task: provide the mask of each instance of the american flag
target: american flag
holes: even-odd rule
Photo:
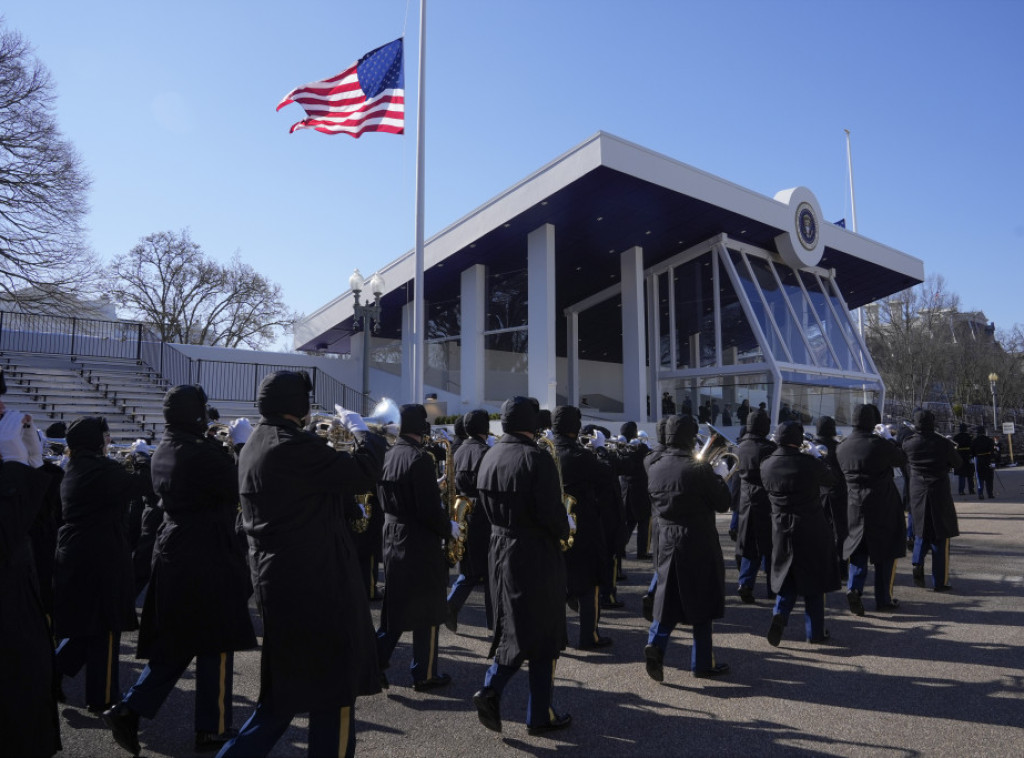
[[[353,65],[336,76],[301,86],[288,93],[277,106],[277,111],[295,101],[306,111],[307,118],[294,124],[289,132],[309,128],[328,134],[347,133],[356,138],[369,131],[379,131],[400,134],[404,133],[404,104],[403,39],[399,38],[366,54]]]

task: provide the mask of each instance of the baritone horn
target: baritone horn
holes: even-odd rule
[[[577,502],[575,497],[565,492],[560,463],[556,447],[553,441],[540,434],[536,439],[537,446],[548,452],[553,458],[558,476],[559,488],[562,498],[562,502],[568,517],[571,517],[570,524],[575,523],[576,516],[575,509]],[[573,547],[576,529],[571,526],[569,536],[564,540],[560,540],[561,549],[565,551]]]
[[[705,463],[713,466],[720,462],[726,462],[729,467],[728,472],[722,478],[727,482],[735,474],[738,469],[739,458],[736,452],[736,443],[724,433],[709,423],[705,423],[708,433],[701,447],[694,457],[698,462]],[[731,458],[732,463],[728,463]]]

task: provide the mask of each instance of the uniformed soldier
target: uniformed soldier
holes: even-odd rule
[[[119,702],[103,714],[118,744],[136,756],[141,751],[138,738],[139,717],[153,718],[192,661],[196,660],[195,750],[214,751],[237,733],[232,728],[233,652],[257,647],[248,605],[251,592],[246,557],[235,537],[235,522],[238,509],[238,471],[234,456],[218,439],[207,435],[206,396],[200,385],[178,385],[167,391],[162,405],[167,427],[152,457],[152,488],[158,497],[164,518],[153,548],[153,571],[142,614],[137,657],[148,661],[139,678]],[[234,442],[240,447],[248,437],[237,424],[231,429]]]
[[[650,492],[658,529],[658,579],[654,597],[653,618],[645,651],[646,672],[655,682],[664,680],[663,661],[670,634],[678,623],[693,626],[690,670],[696,678],[716,677],[729,672],[728,664],[716,662],[713,650],[713,620],[724,616],[725,577],[724,560],[716,523],[716,513],[727,512],[730,502],[729,490],[722,478],[711,466],[694,460],[693,452],[698,426],[692,416],[670,416],[665,425],[665,450],[650,467]]]
[[[818,418],[815,444],[826,447],[825,463],[834,475],[833,483],[821,486],[821,500],[833,537],[836,559],[841,561],[842,548],[848,533],[847,512],[848,508],[847,487],[845,479],[842,475],[836,454],[838,444],[835,420],[829,416],[822,416]],[[846,576],[845,564],[840,566],[840,576]]]
[[[558,714],[551,705],[555,665],[567,642],[565,606],[566,573],[560,542],[569,536],[569,523],[562,501],[556,466],[552,457],[537,447],[533,440],[538,427],[539,404],[535,399],[518,396],[506,400],[502,407],[503,434],[481,464],[477,479],[480,501],[492,525],[489,565],[492,596],[495,607],[495,655],[484,679],[484,687],[473,696],[479,719],[485,727],[501,732],[500,700],[505,687],[525,661],[529,661],[529,697],[526,722],[529,734],[539,734],[568,727],[572,720],[570,714]]]
[[[803,597],[805,608],[805,638],[810,643],[825,643],[831,636],[824,626],[825,593],[839,589],[841,584],[833,535],[822,505],[821,490],[832,486],[838,477],[828,466],[815,446],[807,454],[800,452],[805,430],[799,421],[786,421],[779,425],[775,434],[778,447],[761,465],[761,480],[771,502],[773,531],[773,548],[771,566],[771,583],[778,593],[767,639],[771,645],[778,646],[798,597]]]
[[[579,633],[577,644],[578,649],[590,649],[606,647],[614,643],[611,638],[599,634],[599,588],[607,550],[597,491],[603,478],[601,469],[606,466],[596,455],[582,447],[577,440],[581,425],[581,412],[576,406],[557,406],[552,415],[552,430],[561,473],[564,494],[575,498],[575,515],[576,531],[572,546],[565,554],[567,577],[567,597],[579,613]]]
[[[489,431],[489,415],[485,410],[477,409],[469,412],[463,417],[461,426],[467,436],[453,453],[453,463],[455,470],[455,483],[457,493],[470,499],[474,503],[468,519],[465,551],[460,563],[460,572],[448,593],[446,627],[456,633],[458,626],[458,615],[473,588],[483,584],[486,627],[493,630],[493,611],[488,578],[488,555],[490,539],[490,525],[485,510],[480,506],[476,482],[477,473],[484,456],[490,449],[487,443]]]
[[[962,496],[965,492],[965,485],[968,490],[967,494],[975,495],[975,474],[971,446],[972,438],[968,430],[967,424],[960,423],[958,433],[952,439],[956,446],[956,450],[962,461],[961,465],[956,472],[958,479],[958,494]]]
[[[984,494],[987,488],[989,498],[994,499],[993,485],[995,458],[995,444],[991,437],[987,436],[983,425],[978,425],[975,431],[975,436],[971,443],[971,454],[974,458],[978,482],[978,499],[984,499]]]
[[[636,422],[628,421],[621,425],[620,434],[627,443],[619,449],[619,455],[622,461],[619,470],[626,521],[624,540],[628,541],[635,527],[636,530],[636,556],[638,560],[650,560],[651,504],[648,488],[647,472],[644,466],[644,458],[652,451],[638,438],[638,428]],[[621,550],[623,555],[625,548],[624,543]]]
[[[102,417],[90,416],[76,419],[69,425],[66,438],[71,455],[61,487],[63,525],[59,529],[54,578],[54,635],[60,642],[57,648],[57,669],[62,676],[75,676],[84,665],[86,669],[86,705],[98,715],[120,699],[119,656],[121,632],[138,629],[135,607],[134,579],[126,527],[127,504],[138,489],[135,478],[121,465],[105,455],[110,439],[106,422]]]
[[[0,754],[7,756],[51,756],[62,749],[58,714],[52,640],[40,596],[28,531],[42,508],[51,477],[43,469],[42,451],[37,433],[31,426],[31,418],[6,408],[0,400],[0,556],[0,716]]]
[[[914,412],[915,433],[904,441],[902,447],[907,457],[910,474],[910,505],[916,530],[916,535],[912,556],[914,583],[919,587],[925,587],[923,559],[930,552],[932,556],[932,573],[934,590],[940,592],[949,591],[949,557],[950,539],[959,535],[958,520],[951,492],[949,474],[950,469],[958,470],[964,465],[956,449],[956,444],[935,432],[935,416],[930,410],[919,409]]]
[[[762,485],[760,469],[762,462],[776,450],[776,444],[767,439],[770,428],[769,416],[765,410],[758,408],[749,412],[744,433],[737,446],[737,475],[740,480],[740,489],[737,524],[736,553],[740,559],[738,588],[737,593],[744,603],[754,603],[754,588],[758,572],[762,567],[767,571],[767,563],[772,553],[772,526],[770,501]],[[769,576],[768,586],[769,594],[774,589],[771,585]]]
[[[352,453],[332,450],[324,439],[303,430],[312,384],[306,372],[276,371],[262,381],[257,400],[261,418],[239,456],[239,483],[244,529],[249,541],[249,562],[263,625],[260,692],[256,709],[235,738],[224,745],[218,758],[267,756],[297,713],[309,713],[308,751],[310,755],[353,756],[355,749],[354,705],[357,697],[381,691],[371,615],[349,530],[342,492],[371,490],[379,477],[386,443],[382,437],[369,433],[360,415],[341,409],[338,420],[353,434],[356,444]]]
[[[450,675],[437,673],[438,647],[438,627],[447,617],[446,597],[448,566],[443,546],[447,537],[458,534],[458,525],[451,521],[443,505],[431,457],[421,447],[429,431],[426,409],[420,403],[401,406],[401,423],[398,440],[386,453],[382,475],[378,485],[378,499],[385,514],[384,549],[385,594],[377,636],[378,660],[382,671],[389,667],[391,656],[403,632],[413,631],[413,651],[411,669],[414,689],[425,692],[451,683]]]
[[[864,616],[864,606],[861,598],[866,581],[868,560],[875,566],[875,608],[882,611],[897,609],[900,603],[891,596],[896,560],[906,554],[906,526],[901,495],[894,481],[894,468],[905,464],[906,456],[894,441],[888,428],[880,423],[881,418],[878,408],[871,404],[861,404],[854,409],[852,432],[837,449],[837,459],[848,486],[848,535],[843,548],[843,557],[849,561],[847,597],[851,613]]]

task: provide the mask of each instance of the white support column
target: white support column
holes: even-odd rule
[[[400,400],[399,405],[408,402],[422,402],[424,398],[415,398],[417,379],[413,361],[415,341],[414,329],[415,311],[415,302],[403,304],[402,311],[402,385],[406,394],[406,400]]]
[[[569,404],[579,407],[581,392],[579,377],[579,315],[577,311],[573,311],[567,315],[567,395]]]
[[[487,268],[480,263],[463,270],[461,277],[460,319],[461,323],[461,366],[460,383],[463,408],[456,412],[464,413],[481,406],[485,398],[485,342],[483,334],[485,328],[486,310],[486,278]]]
[[[645,422],[649,420],[647,409],[647,377],[646,373],[643,280],[643,252],[641,247],[636,246],[622,253],[620,257],[622,288],[622,303],[623,391],[624,413],[627,420]],[[652,407],[658,399],[652,397]]]
[[[555,226],[546,224],[528,234],[528,387],[529,395],[538,399],[542,408],[553,409],[556,405],[557,371],[555,349],[555,326],[556,322],[555,303]]]
[[[648,355],[651,356],[647,377],[649,391],[652,396],[651,403],[651,411],[653,418],[657,419],[661,418],[661,393],[659,379],[661,368],[661,341],[659,308],[661,295],[656,276],[652,276],[647,279],[649,295],[648,299],[647,320],[649,331],[647,346]]]

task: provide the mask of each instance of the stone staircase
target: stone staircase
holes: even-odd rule
[[[164,429],[163,398],[169,385],[158,373],[135,361],[120,359],[77,358],[29,353],[4,353],[0,358],[8,393],[2,398],[7,407],[31,415],[35,426],[43,431],[55,421],[70,422],[76,418],[89,415],[103,416],[108,423],[113,444],[127,444],[141,437],[159,437]],[[258,415],[252,403],[215,403],[224,424],[244,415],[254,421]]]

